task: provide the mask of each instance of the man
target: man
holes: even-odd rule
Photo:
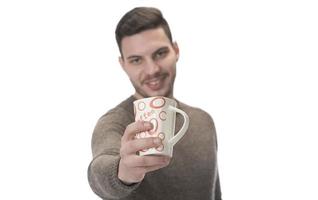
[[[173,99],[173,87],[176,74],[176,65],[179,55],[179,49],[177,43],[173,42],[169,27],[161,12],[157,8],[137,7],[125,14],[119,22],[116,29],[116,38],[121,56],[118,61],[128,76],[135,89],[135,93],[130,97],[108,112],[100,118],[95,128],[92,139],[92,145],[93,159],[88,170],[88,177],[91,188],[99,196],[104,199],[143,200],[171,199],[186,200],[221,200],[221,194],[217,165],[217,146],[215,128],[211,117],[205,112],[200,109],[191,107],[178,101],[178,107],[187,113],[190,119],[189,127],[186,134],[174,147],[174,154],[172,158],[161,156],[139,156],[137,152],[143,149],[161,146],[161,138],[150,138],[136,139],[134,135],[152,129],[151,122],[134,122],[133,101],[137,99],[155,96],[165,96]],[[176,130],[180,129],[183,122],[181,117],[177,115],[176,124]]]

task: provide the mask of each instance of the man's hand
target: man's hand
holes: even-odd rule
[[[141,150],[160,146],[162,143],[161,139],[157,137],[143,138],[139,139],[135,139],[135,135],[142,132],[151,130],[153,125],[149,122],[138,121],[128,125],[123,136],[121,140],[121,145],[120,154],[121,158],[119,164],[118,174],[118,178],[126,184],[135,183],[142,181],[146,173],[152,171],[157,170],[164,167],[168,165],[170,161],[170,158],[166,156],[140,156],[135,153]]]

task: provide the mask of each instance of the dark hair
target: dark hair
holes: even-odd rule
[[[172,44],[172,37],[169,26],[167,22],[159,9],[151,7],[136,7],[128,12],[122,17],[118,23],[115,31],[117,44],[119,48],[120,53],[122,54],[121,43],[122,39],[126,36],[130,36],[139,33],[143,31],[160,27],[162,27],[165,33],[169,39]]]

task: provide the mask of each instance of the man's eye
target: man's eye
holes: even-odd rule
[[[136,65],[141,63],[141,59],[139,58],[133,58],[135,59],[131,59],[130,62],[132,64]]]
[[[165,57],[165,56],[167,53],[167,51],[165,50],[161,51],[160,51],[155,54],[155,58],[157,59]]]

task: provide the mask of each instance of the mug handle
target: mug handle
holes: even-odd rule
[[[177,134],[173,135],[175,136],[173,137],[169,140],[169,144],[173,146],[174,145],[183,137],[187,130],[189,125],[189,118],[187,114],[183,111],[173,106],[169,106],[169,110],[170,109],[175,112],[178,113],[179,113],[184,117],[184,121],[183,125]]]

